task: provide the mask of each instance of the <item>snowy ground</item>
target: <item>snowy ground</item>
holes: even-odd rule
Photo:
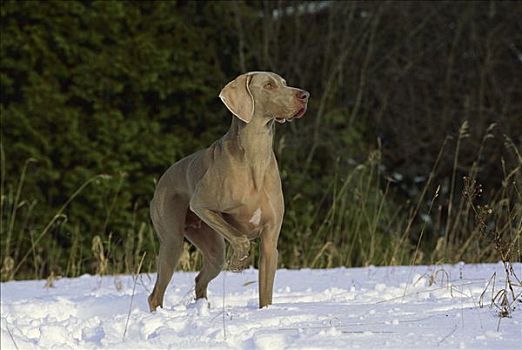
[[[132,308],[129,308],[133,289],[133,279],[129,276],[108,277],[84,276],[78,278],[57,280],[54,288],[44,288],[45,280],[1,283],[1,349],[10,349],[114,349],[197,349],[201,348],[242,349],[335,349],[358,348],[364,349],[407,348],[429,349],[433,348],[520,349],[522,342],[522,303],[518,301],[511,318],[498,318],[496,308],[479,308],[479,298],[492,274],[497,271],[496,291],[502,286],[502,264],[459,265],[312,270],[278,270],[273,305],[267,309],[257,309],[257,271],[252,269],[239,274],[223,273],[211,283],[209,291],[210,310],[205,303],[196,303],[192,300],[194,273],[176,273],[166,293],[165,308],[151,314],[148,310],[146,299],[156,276],[141,275],[136,285]],[[516,274],[522,277],[522,263],[514,264]],[[130,309],[130,315],[124,340],[123,336]],[[223,309],[223,287],[226,291]]]

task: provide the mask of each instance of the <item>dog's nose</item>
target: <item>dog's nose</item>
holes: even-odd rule
[[[310,95],[310,93],[304,90],[298,90],[296,94],[296,96],[299,100],[306,101],[307,101]]]

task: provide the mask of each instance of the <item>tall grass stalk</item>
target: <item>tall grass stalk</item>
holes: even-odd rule
[[[56,221],[62,216],[64,211],[71,202],[88,186],[95,181],[107,178],[107,175],[96,175],[85,182],[74,192],[58,210],[52,218],[38,236],[32,242],[32,247],[36,246],[40,240],[44,237]],[[31,253],[34,250],[28,250],[18,262],[12,273],[14,276]]]
[[[13,231],[14,226],[16,219],[18,208],[24,203],[20,203],[20,198],[27,170],[29,164],[36,161],[35,159],[31,158],[24,163],[18,184],[15,196],[13,200],[12,209],[9,220],[7,231],[7,236],[5,246],[5,257],[11,256],[10,247]],[[2,192],[2,198],[4,197],[3,194],[5,192]],[[3,178],[2,181],[3,184]],[[2,212],[3,215],[3,209]]]
[[[434,177],[447,143],[450,137],[446,137],[440,148],[440,150],[435,161],[428,178],[417,201],[417,203],[411,215],[409,216],[407,225],[397,244],[394,247],[393,253],[389,262],[390,266],[396,263],[398,259],[397,256],[405,241],[409,235],[413,224],[417,216],[422,205],[427,192],[431,185]]]
[[[0,139],[0,236],[3,236],[4,232],[4,223],[3,219],[4,215],[4,206],[6,201],[5,192],[5,155],[3,147],[3,141],[4,140]],[[0,138],[3,138],[2,134],[0,132]],[[6,254],[7,256],[7,249]]]

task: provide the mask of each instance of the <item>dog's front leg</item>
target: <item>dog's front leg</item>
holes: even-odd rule
[[[250,241],[246,236],[227,222],[223,217],[221,213],[209,209],[197,204],[199,202],[191,201],[190,208],[198,217],[215,231],[223,236],[230,244],[233,250],[233,254],[229,264],[230,271],[239,271],[243,270],[248,262],[248,258],[250,250]]]
[[[280,229],[280,224],[275,227],[268,227],[261,235],[259,266],[259,307],[262,308],[272,304],[272,297],[275,274],[277,269],[278,257],[277,243]]]

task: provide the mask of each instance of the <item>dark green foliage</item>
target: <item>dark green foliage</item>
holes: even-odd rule
[[[5,170],[8,186],[13,186],[26,159],[33,158],[38,161],[30,166],[24,185],[24,194],[38,201],[33,215],[47,218],[83,183],[97,174],[111,175],[96,186],[89,187],[66,210],[67,222],[79,224],[87,245],[95,234],[107,235],[111,232],[121,241],[125,240],[125,231],[132,228],[135,208],[141,220],[147,218],[146,209],[157,177],[171,164],[183,155],[205,146],[226,126],[228,117],[216,96],[224,79],[216,55],[214,31],[200,29],[192,15],[202,16],[197,9],[197,4],[180,5],[175,2],[92,2],[58,1],[54,2],[14,2],[2,3],[1,77],[2,81],[2,141],[5,154]],[[66,247],[72,244],[67,237],[70,227],[52,233],[57,243]]]
[[[519,76],[522,6],[513,2],[432,2],[420,4],[411,2],[204,1],[4,1],[1,5],[1,87],[2,205],[1,216],[2,276],[41,277],[52,272],[70,274],[132,271],[143,252],[147,252],[143,270],[153,270],[157,240],[149,224],[148,207],[156,179],[175,161],[211,143],[226,131],[231,117],[217,97],[222,85],[245,70],[272,70],[284,76],[290,84],[311,91],[309,110],[303,120],[278,127],[275,145],[285,191],[286,215],[281,237],[281,265],[294,267],[404,263],[464,259],[494,259],[487,244],[476,239],[473,216],[460,194],[465,174],[482,183],[488,192],[479,200],[510,204],[509,218],[521,218],[521,209],[514,204],[520,196],[519,182],[510,189],[506,184],[520,178],[520,156],[522,101]],[[189,257],[191,269],[202,261],[191,249]],[[412,254],[424,233],[421,254]],[[440,184],[441,189],[436,202],[429,202]],[[86,187],[68,203],[76,190],[87,183]],[[437,155],[443,143],[445,147],[439,162]],[[419,214],[431,216],[428,221],[419,220]],[[447,229],[455,239],[448,241]]]

